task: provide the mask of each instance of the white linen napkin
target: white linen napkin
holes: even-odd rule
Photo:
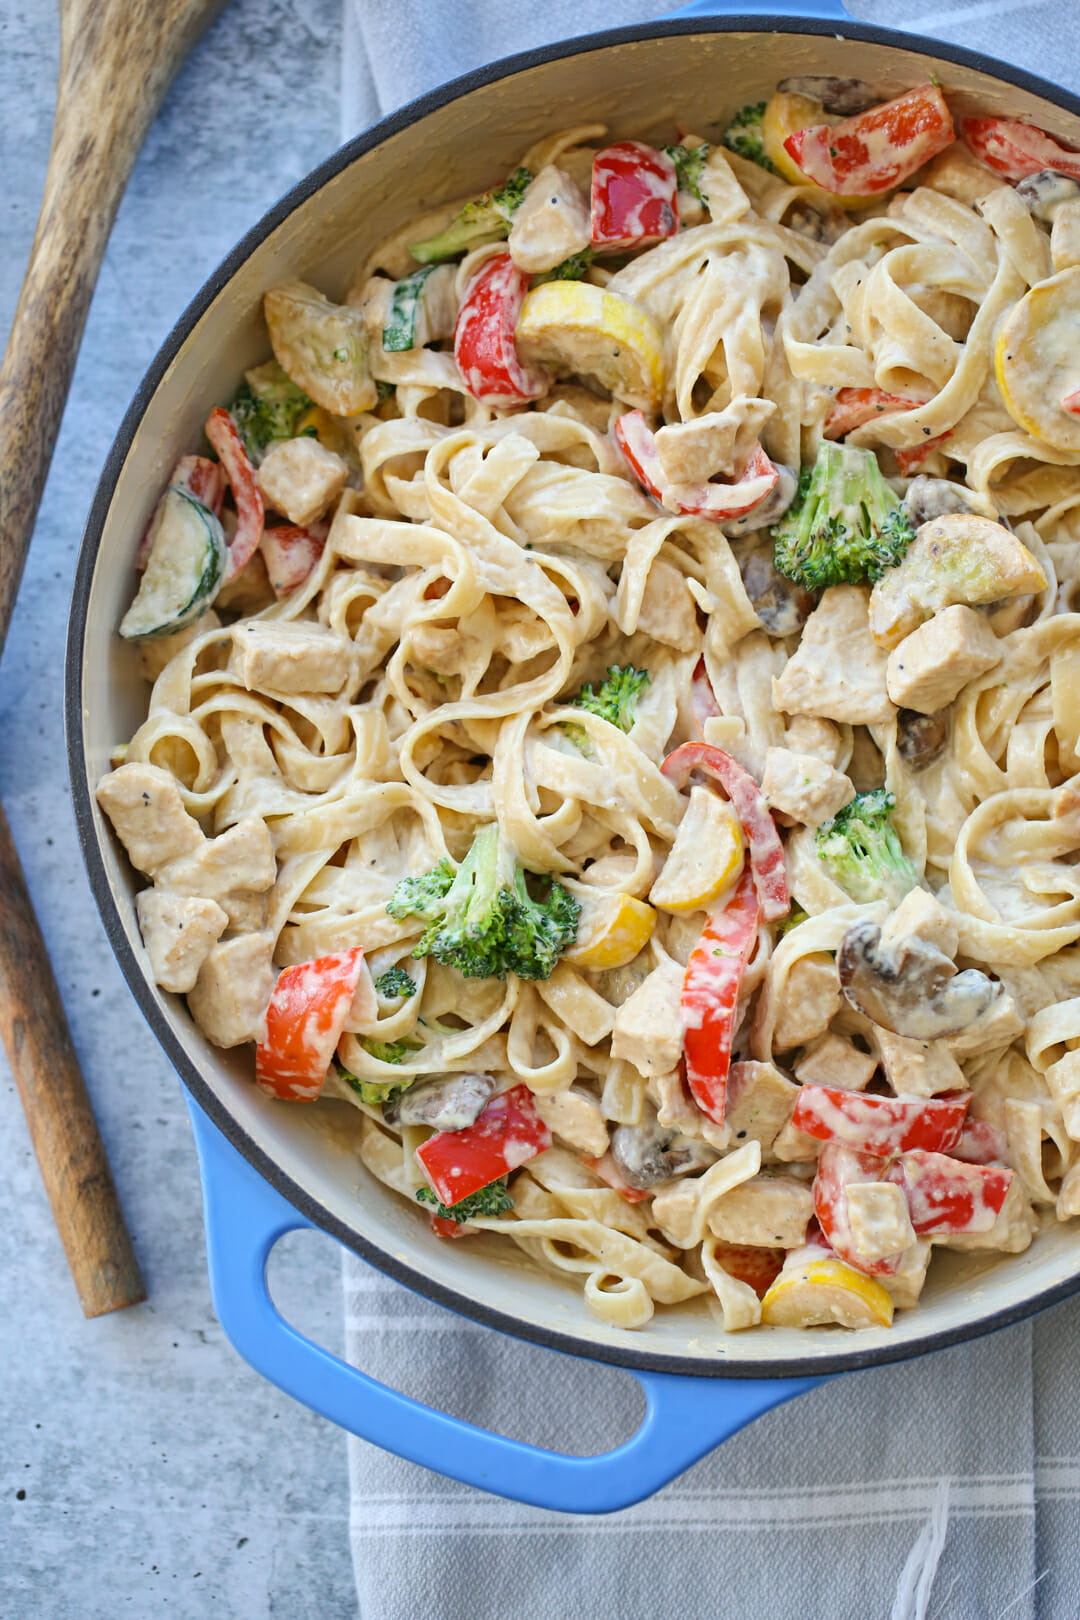
[[[447,1480],[350,1437],[351,1541],[362,1620],[683,1620],[1074,1620],[1080,1609],[1080,1407],[1073,1350],[1080,1325],[1080,1303],[1007,1331],[905,1364],[845,1376],[765,1415],[648,1501],[612,1515],[578,1517],[519,1506]],[[421,1400],[513,1437],[572,1452],[603,1451],[630,1435],[640,1414],[641,1397],[630,1375],[598,1364],[569,1359],[477,1326],[403,1289],[345,1252],[346,1355],[367,1373]],[[500,56],[591,30],[649,19],[668,8],[659,0],[345,0],[342,107],[345,137],[441,82]],[[1080,7],[1075,0],[964,0],[932,8],[915,0],[851,0],[852,16],[965,44],[1080,89]]]

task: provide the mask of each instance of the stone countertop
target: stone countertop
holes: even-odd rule
[[[11,1075],[0,1054],[0,1609],[6,1620],[84,1620],[155,1612],[236,1620],[357,1614],[347,1534],[348,1489],[343,1435],[260,1379],[229,1347],[212,1312],[206,1278],[199,1181],[181,1085],[130,997],[102,931],[84,872],[73,823],[62,726],[64,627],[81,531],[101,466],[139,378],[187,301],[244,231],[289,187],[338,144],[340,0],[233,0],[183,66],[137,164],[106,254],[0,675],[0,783],[147,1284],[147,1303],[91,1322],[83,1319],[49,1212]],[[0,342],[5,341],[32,238],[48,153],[59,44],[53,0],[0,0],[0,244]],[[329,1239],[287,1241],[274,1261],[277,1296],[323,1344],[340,1349],[342,1318],[338,1255]]]

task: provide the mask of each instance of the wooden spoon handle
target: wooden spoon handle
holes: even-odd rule
[[[61,0],[61,51],[53,139],[38,225],[0,376],[0,649],[5,640],[102,256],[119,202],[139,149],[176,69],[222,0]],[[48,1196],[85,1314],[92,1316],[138,1302],[145,1293],[45,947],[4,813],[0,806],[0,1026]]]

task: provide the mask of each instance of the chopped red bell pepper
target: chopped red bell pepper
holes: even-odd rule
[[[613,1156],[609,1151],[599,1158],[583,1158],[583,1162],[610,1187],[615,1190],[629,1202],[639,1202],[654,1196],[651,1190],[634,1188],[625,1181]]]
[[[416,1149],[415,1155],[439,1201],[450,1207],[529,1161],[551,1145],[551,1132],[536,1112],[528,1086],[520,1084],[493,1097],[473,1125],[460,1130],[436,1132]]]
[[[951,1157],[971,1164],[987,1164],[1005,1160],[1008,1150],[1007,1137],[1003,1131],[986,1120],[966,1117],[959,1141],[948,1151]]]
[[[281,525],[264,530],[260,544],[270,583],[277,597],[287,594],[304,582],[321,557],[325,546],[325,532],[321,537],[312,530],[292,525]]]
[[[865,1093],[817,1084],[804,1084],[800,1090],[791,1121],[794,1127],[822,1141],[839,1143],[862,1153],[888,1156],[915,1148],[935,1152],[948,1152],[960,1140],[970,1095],[908,1100]]]
[[[476,1235],[474,1231],[460,1222],[433,1214],[430,1218],[430,1228],[437,1236],[448,1239],[454,1239],[466,1236]]]
[[[792,133],[784,142],[785,149],[807,177],[827,192],[850,197],[875,195],[892,189],[951,143],[955,138],[951,115],[939,87],[927,83],[881,105],[831,125],[818,125]]]
[[[720,1125],[724,1121],[727,1081],[740,985],[758,930],[760,909],[751,874],[746,871],[724,908],[710,913],[686,969],[681,996],[686,1078],[691,1094],[703,1113]]]
[[[835,396],[832,407],[824,425],[824,438],[831,440],[840,439],[876,417],[916,408],[926,401],[888,393],[876,387],[841,388]]]
[[[719,522],[742,517],[769,495],[779,480],[779,471],[756,440],[737,481],[732,483],[710,482],[696,484],[671,482],[663,472],[654,438],[642,411],[623,413],[615,423],[614,436],[629,466],[647,493],[668,510],[681,515],[692,515]]]
[[[907,449],[895,449],[893,453],[902,476],[909,476],[935,451],[943,445],[951,436],[951,430],[942,434],[927,438]]]
[[[470,284],[456,320],[453,352],[466,387],[472,396],[489,407],[506,407],[526,403],[544,394],[551,378],[543,369],[527,370],[518,357],[515,344],[515,331],[522,304],[530,284],[530,277],[516,266],[508,252],[501,252],[486,260]]]
[[[707,719],[720,716],[720,711],[708,673],[704,658],[698,660],[692,679],[691,692],[692,709],[699,733],[703,737],[704,723]]]
[[[233,578],[247,563],[258,547],[262,535],[265,511],[262,494],[258,486],[251,461],[229,413],[221,407],[214,407],[206,423],[204,432],[218,456],[233,495],[237,514],[237,525],[229,545],[226,581]]]
[[[677,178],[674,164],[666,154],[639,141],[629,140],[616,143],[596,153],[593,160],[591,191],[591,232],[593,245],[604,250],[643,248],[678,233],[679,223],[677,207]]]
[[[945,1154],[913,1150],[903,1154],[883,1172],[880,1179],[891,1181],[902,1187],[907,1198],[912,1225],[918,1235],[936,1236],[987,1232],[993,1227],[1015,1176],[1015,1171],[1004,1167],[965,1163]]]
[[[1002,118],[973,116],[960,120],[959,136],[974,155],[989,168],[1009,181],[1015,182],[1048,169],[1080,180],[1080,152],[1068,149],[1043,130],[1021,121]]]
[[[679,791],[685,786],[694,770],[701,770],[720,782],[732,804],[747,840],[754,883],[764,920],[775,920],[787,914],[790,908],[783,848],[774,822],[757,783],[735,760],[721,749],[704,743],[685,743],[673,751],[662,764],[662,772]]]
[[[894,1275],[900,1267],[903,1252],[876,1258],[865,1258],[856,1249],[847,1206],[847,1189],[854,1184],[877,1182],[884,1179],[885,1162],[881,1158],[854,1150],[835,1142],[827,1142],[821,1153],[813,1188],[815,1213],[825,1236],[835,1253],[845,1262],[870,1275]]]
[[[288,1101],[311,1101],[319,1096],[345,1023],[362,970],[363,948],[357,947],[287,968],[280,973],[267,1010],[265,1039],[257,1045],[255,1078],[258,1087],[266,1093]]]
[[[713,1251],[714,1257],[722,1269],[735,1278],[748,1284],[761,1299],[783,1268],[784,1250],[738,1245],[715,1244]]]

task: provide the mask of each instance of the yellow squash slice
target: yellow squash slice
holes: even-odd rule
[[[648,942],[656,923],[656,913],[650,905],[628,894],[612,893],[583,904],[576,943],[564,953],[564,959],[580,967],[602,970],[621,967],[633,960]]]
[[[1072,266],[1036,285],[1016,304],[1000,328],[994,346],[994,370],[1004,403],[1017,424],[1034,438],[1055,449],[1080,451],[1080,417],[1064,409],[1062,399],[1080,387],[1080,266]]]
[[[893,1301],[881,1283],[838,1260],[823,1255],[784,1268],[765,1294],[762,1303],[762,1322],[772,1326],[805,1327],[835,1324],[852,1329],[891,1326],[893,1314]]]
[[[664,389],[665,369],[662,333],[647,312],[628,299],[585,282],[552,281],[532,289],[524,301],[515,334],[519,357],[525,365],[549,365],[561,370],[592,376],[628,406],[648,411],[656,410]]]
[[[678,829],[676,840],[650,893],[651,904],[669,912],[684,913],[708,906],[737,879],[743,869],[744,841],[741,827],[729,804],[708,788],[694,787],[691,791],[689,804]]]

